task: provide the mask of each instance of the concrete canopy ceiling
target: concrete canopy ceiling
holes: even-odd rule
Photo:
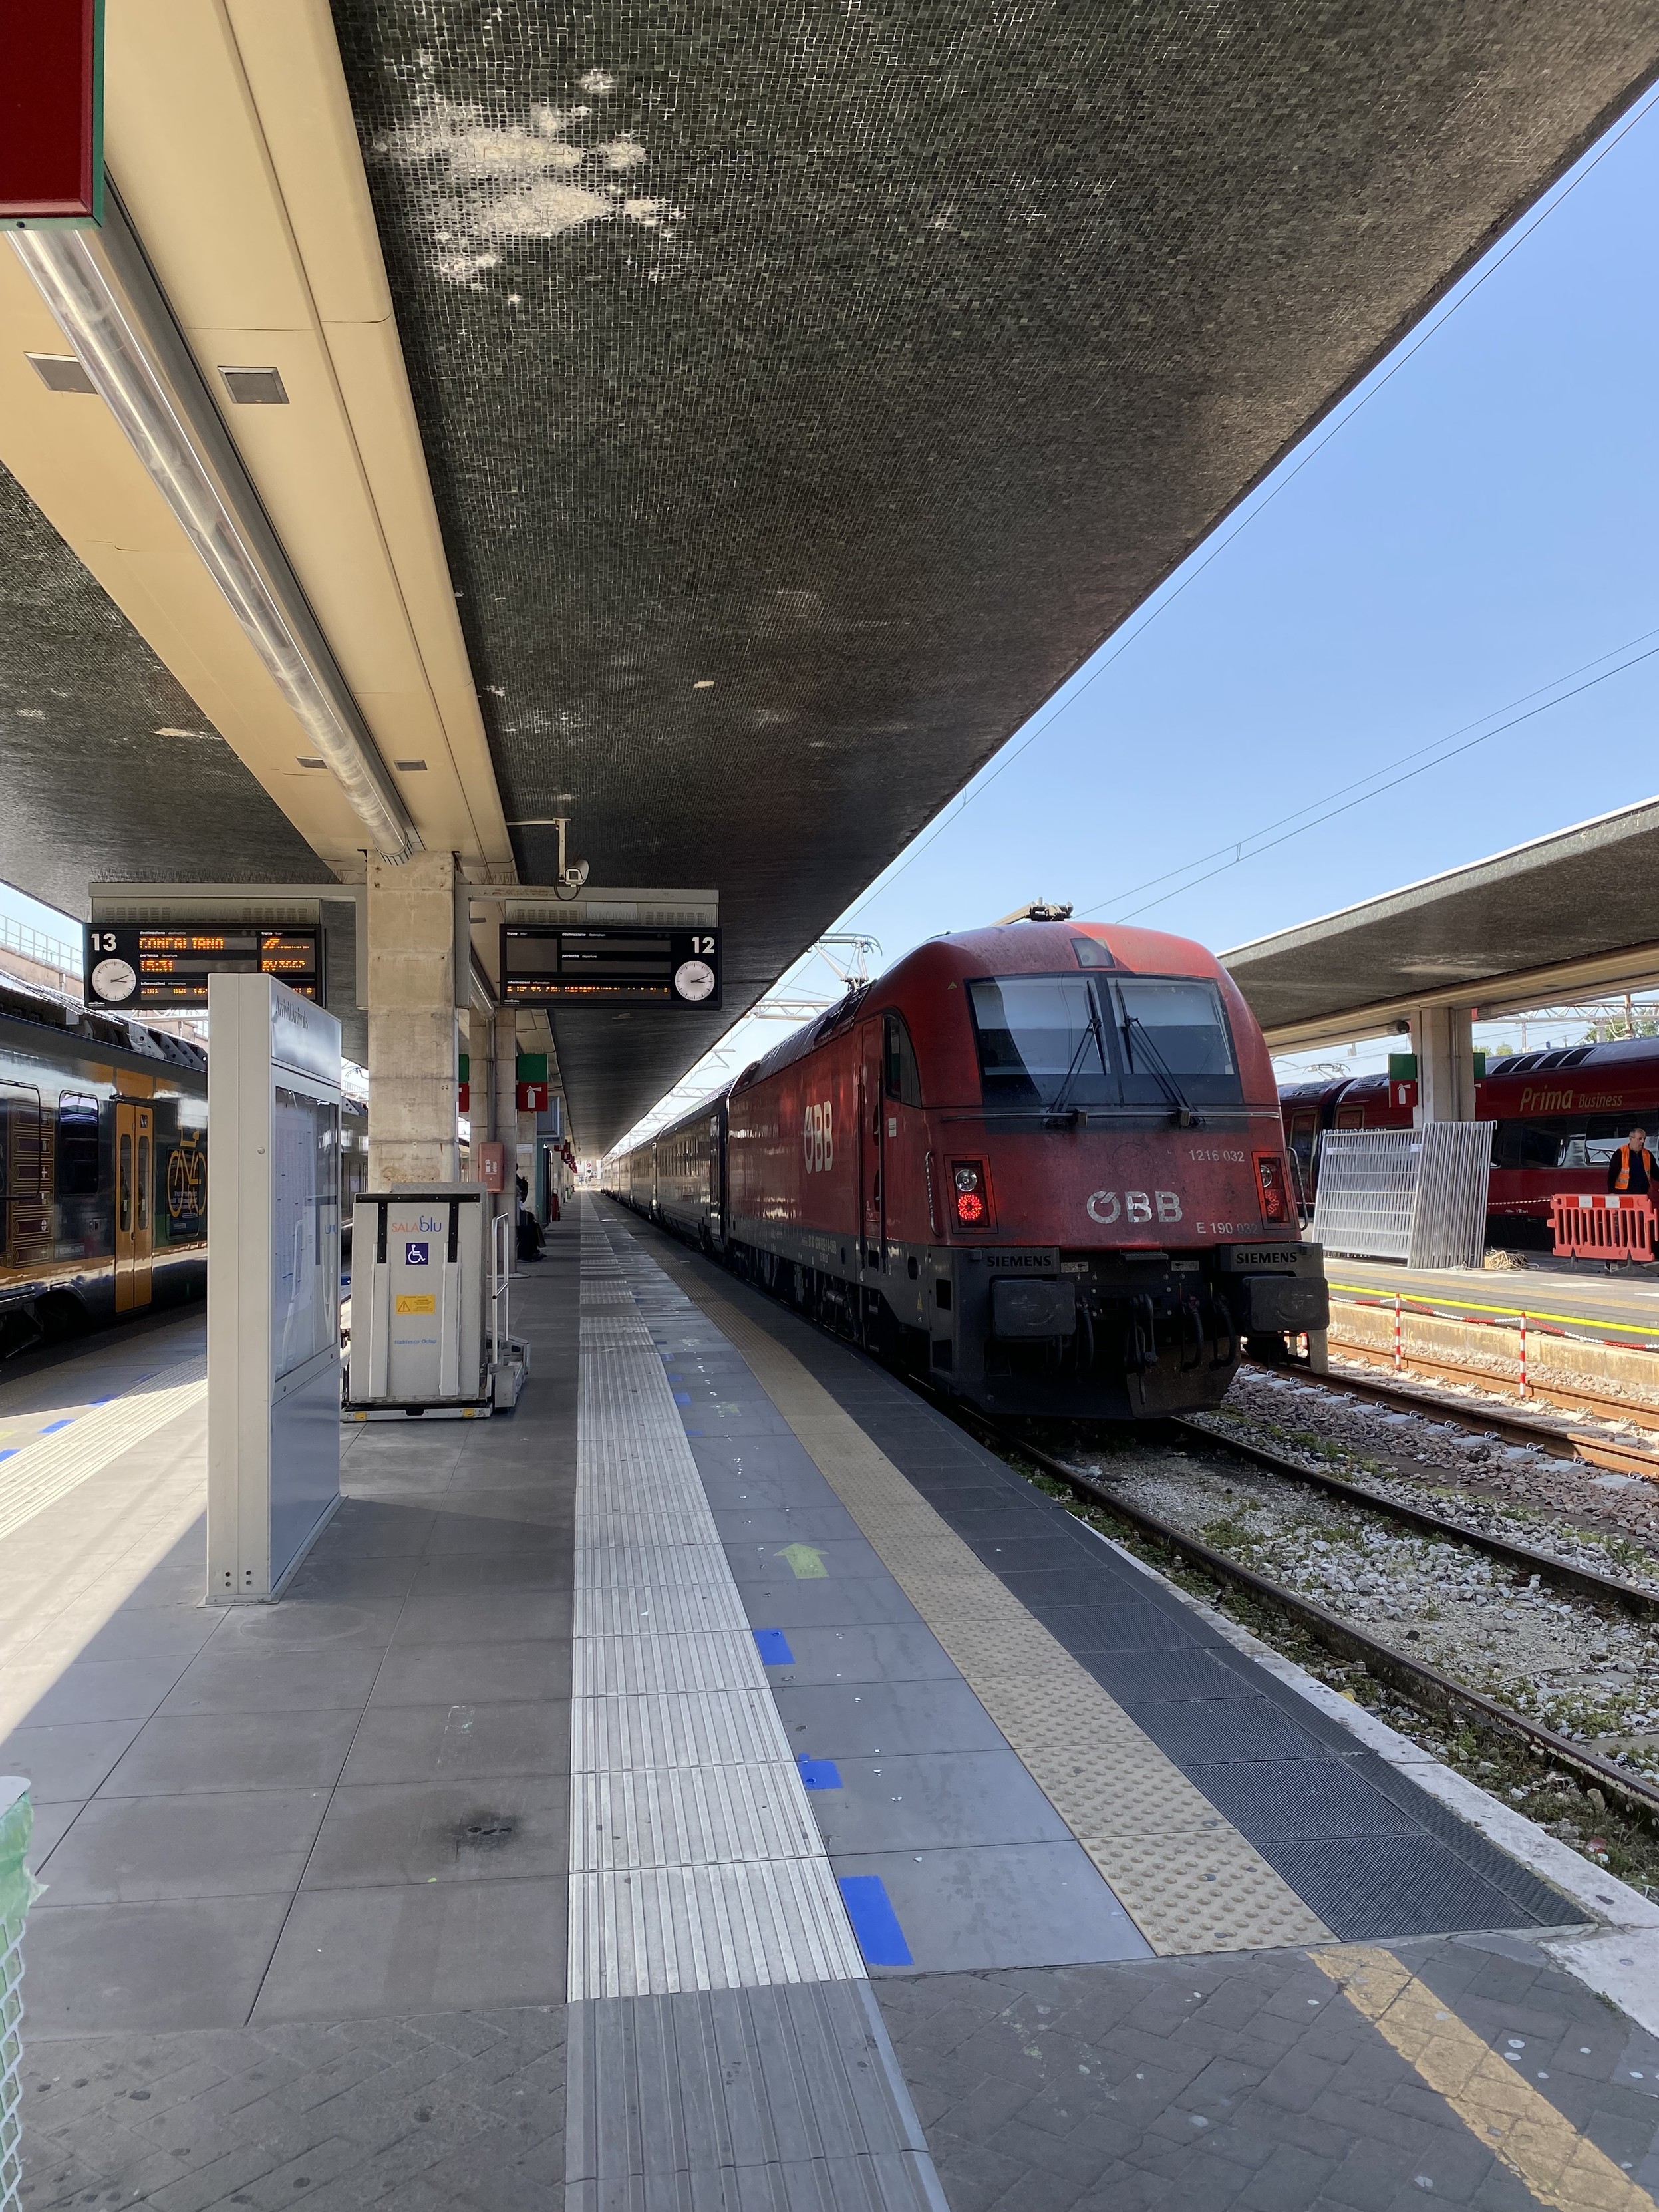
[[[561,1059],[583,1149],[613,1141],[856,893],[1330,404],[1644,85],[1659,64],[1659,20],[1637,0],[1576,11],[1487,0],[1455,9],[1367,0],[1349,5],[991,8],[974,0],[876,9],[817,0],[785,9],[429,5],[423,0],[333,0],[333,9],[460,613],[522,879],[549,879],[551,832],[530,825],[573,805],[574,847],[600,882],[719,886],[726,939],[724,1016],[556,1016]]]
[[[89,918],[88,880],[132,874],[179,880],[275,880],[331,882],[330,872],[156,655],[3,467],[0,467],[0,878],[83,920]]]
[[[1615,812],[1220,955],[1276,1049],[1377,1034],[1417,1004],[1457,1004],[1494,1013],[1542,1004],[1554,995],[1640,988],[1659,980],[1659,914],[1651,889],[1659,869],[1659,799]]]

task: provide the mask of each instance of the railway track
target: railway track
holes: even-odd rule
[[[1616,1603],[1639,1618],[1659,1621],[1659,1595],[1526,1546],[1516,1544],[1449,1518],[1370,1490],[1364,1485],[1334,1474],[1309,1467],[1250,1441],[1221,1433],[1194,1419],[1178,1419],[1174,1425],[1212,1446],[1243,1458],[1282,1477],[1352,1503],[1357,1503],[1426,1533],[1449,1537],[1518,1571],[1531,1573],[1577,1595]]]
[[[1659,1407],[1565,1384],[1540,1383],[1528,1377],[1528,1397],[1560,1410],[1659,1431]],[[1403,1354],[1401,1370],[1473,1385],[1492,1394],[1505,1388],[1506,1379],[1471,1364],[1414,1353]],[[1632,1461],[1631,1470],[1659,1477],[1659,1449],[1650,1449],[1599,1437],[1584,1436],[1581,1443],[1592,1447],[1598,1464],[1605,1453],[1618,1454]],[[1564,1432],[1547,1423],[1528,1421],[1524,1415],[1496,1415],[1489,1420],[1483,1414],[1480,1425],[1496,1427],[1501,1419],[1514,1425],[1519,1440],[1537,1443],[1545,1449],[1558,1448]],[[1392,1369],[1391,1354],[1344,1342],[1336,1347],[1344,1358]],[[1338,1387],[1352,1387],[1358,1394],[1382,1394],[1399,1387],[1352,1376],[1321,1376]],[[1591,1452],[1579,1448],[1580,1437],[1573,1437],[1577,1456],[1592,1456]]]
[[[1652,1820],[1659,1820],[1659,1785],[1622,1769],[1496,1700],[1404,1654],[1321,1605],[1240,1562],[1121,1497],[1108,1485],[999,1424],[951,1408],[953,1417],[992,1442],[1003,1455],[1022,1459],[1221,1583],[1254,1596],[1294,1621],[1344,1661],[1357,1663],[1406,1702],[1432,1712],[1461,1714],[1536,1747],[1561,1768]],[[1541,1555],[1378,1498],[1334,1477],[1320,1485],[1396,1518],[1414,1518],[1441,1534],[1508,1561],[1519,1571],[1574,1575],[1581,1595],[1590,1594],[1659,1618],[1659,1601],[1649,1594]],[[1206,1444],[1306,1481],[1309,1471],[1261,1448],[1237,1445],[1196,1424],[1181,1424]]]

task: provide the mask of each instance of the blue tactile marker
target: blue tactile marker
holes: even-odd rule
[[[837,1765],[833,1761],[810,1759],[804,1754],[797,1754],[797,1763],[805,1787],[810,1790],[839,1790],[843,1786]]]
[[[881,1877],[873,1875],[839,1877],[839,1886],[856,1938],[868,1966],[907,1966],[913,1963],[912,1955]]]
[[[793,1664],[793,1653],[784,1632],[773,1627],[752,1631],[763,1663],[768,1666]]]

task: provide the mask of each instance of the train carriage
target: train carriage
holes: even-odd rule
[[[37,1340],[204,1294],[206,1258],[206,1058],[198,1046],[132,1022],[73,1010],[9,985],[0,988],[0,1358]]]
[[[1249,1011],[1217,962],[1195,944],[1146,931],[1031,922],[933,940],[842,1001],[657,1137],[606,1164],[605,1188],[727,1258],[742,1274],[988,1409],[1127,1419],[1218,1403],[1248,1336],[1322,1329],[1328,1310],[1318,1253],[1301,1242],[1269,1060]]]

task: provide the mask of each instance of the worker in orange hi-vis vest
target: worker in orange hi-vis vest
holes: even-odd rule
[[[1659,1176],[1659,1167],[1646,1146],[1646,1131],[1633,1127],[1625,1142],[1609,1160],[1607,1189],[1610,1194],[1649,1194]]]

